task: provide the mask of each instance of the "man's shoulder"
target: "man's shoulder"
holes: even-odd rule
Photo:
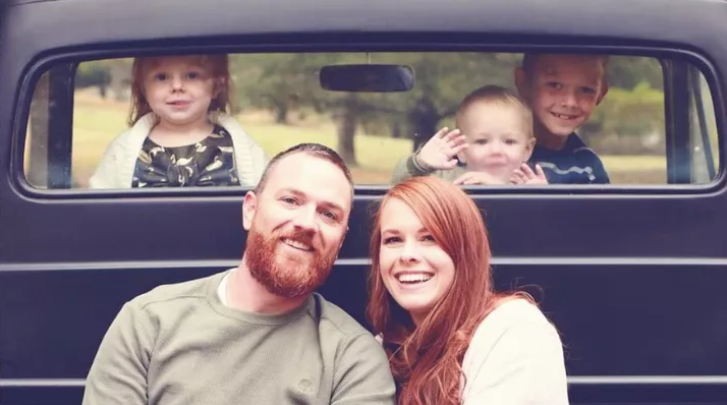
[[[356,320],[337,305],[326,300],[322,295],[315,293],[313,297],[319,312],[319,321],[322,326],[324,325],[332,328],[334,332],[339,333],[339,337],[344,340],[348,340],[363,335],[369,337],[373,340],[373,336]]]
[[[186,300],[205,299],[209,294],[210,288],[210,284],[216,280],[220,281],[226,272],[222,272],[209,276],[178,283],[161,285],[156,287],[149,291],[138,296],[131,300],[130,304],[139,309],[144,309],[149,307],[166,303],[172,303],[181,300]]]

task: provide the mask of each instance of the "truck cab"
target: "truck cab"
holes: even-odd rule
[[[541,187],[465,186],[483,213],[491,240],[496,288],[528,291],[557,328],[563,341],[572,404],[727,404],[727,302],[723,290],[727,282],[727,180],[724,169],[727,127],[727,2],[717,0],[505,1],[371,0],[367,2],[320,0],[275,2],[219,0],[196,2],[172,0],[0,0],[0,402],[7,405],[61,405],[81,403],[86,376],[105,332],[124,302],[157,286],[199,278],[237,266],[246,241],[241,224],[242,198],[251,187],[134,188],[94,189],[88,182],[108,146],[128,125],[132,59],[143,56],[229,54],[235,102],[232,114],[269,156],[300,142],[319,142],[335,148],[352,168],[355,184],[354,206],[345,243],[321,294],[365,325],[371,210],[389,188],[393,167],[443,126],[451,125],[458,102],[471,90],[490,83],[515,89],[513,76],[525,53],[607,55],[608,93],[577,133],[602,159],[610,177],[610,184],[553,184]],[[326,81],[336,66],[396,66],[411,74],[409,86],[384,85],[373,90],[354,81]]]

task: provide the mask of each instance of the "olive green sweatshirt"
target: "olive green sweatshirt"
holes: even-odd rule
[[[265,315],[241,312],[225,306],[216,292],[226,272],[184,283],[162,286],[138,297],[125,304],[105,335],[89,374],[83,400],[84,405],[132,405],[331,404],[369,404],[394,405],[395,390],[386,355],[373,336],[342,310],[317,294],[312,295],[300,309],[281,315]]]

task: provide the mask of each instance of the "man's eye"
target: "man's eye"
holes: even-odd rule
[[[284,203],[288,205],[297,205],[297,199],[296,199],[293,197],[282,197],[280,200]]]
[[[325,218],[331,221],[335,221],[337,220],[337,216],[335,213],[325,210],[327,211],[323,211],[322,214]]]

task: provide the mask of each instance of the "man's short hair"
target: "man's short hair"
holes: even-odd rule
[[[327,161],[333,164],[341,170],[353,189],[353,182],[351,173],[343,160],[337,152],[326,146],[315,143],[301,143],[287,149],[274,156],[267,165],[254,191],[258,195],[263,192],[265,186],[268,180],[269,174],[279,161],[289,155],[296,153],[304,153]]]

